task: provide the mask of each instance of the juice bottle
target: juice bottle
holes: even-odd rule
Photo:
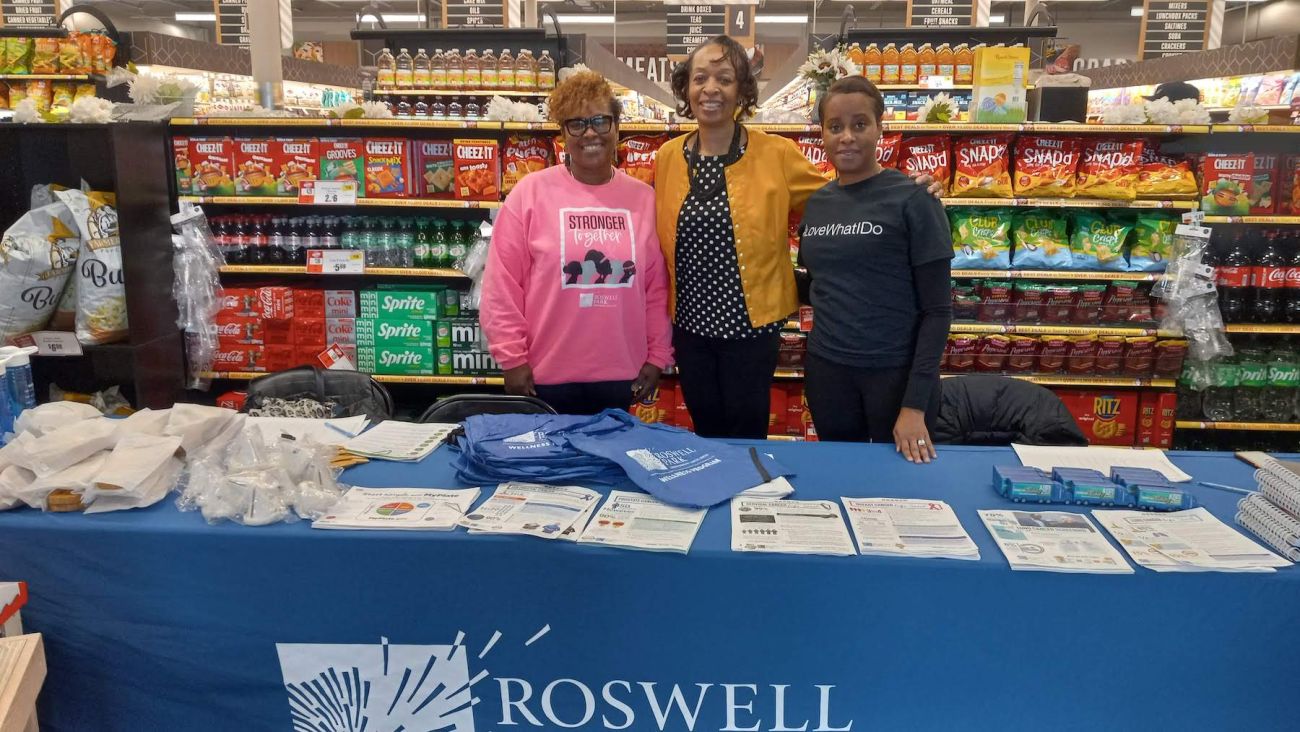
[[[939,45],[936,51],[936,66],[938,75],[954,79],[955,75],[954,52],[947,42]]]
[[[498,59],[498,88],[502,90],[513,90],[516,88],[515,79],[515,60],[507,49],[504,49]]]
[[[920,48],[918,52],[918,65],[919,69],[918,78],[918,82],[926,78],[937,74],[937,55],[930,43],[924,43]]]
[[[524,91],[537,91],[537,77],[536,62],[533,57],[531,50],[525,49],[520,52],[519,57],[516,62],[515,84],[517,89]]]
[[[413,84],[416,89],[428,89],[432,87],[431,68],[431,60],[424,49],[420,48],[413,62]]]
[[[464,84],[464,72],[463,63],[458,49],[452,49],[445,58],[447,73],[447,88],[453,90],[458,90],[463,88]]]
[[[412,89],[414,80],[413,69],[413,59],[406,48],[402,48],[396,59],[396,84],[398,89]]]
[[[446,58],[441,48],[437,49],[435,54],[431,60],[430,69],[430,84],[432,89],[445,89],[448,83],[446,62]]]
[[[882,72],[881,83],[888,84],[896,85],[900,83],[900,55],[898,50],[893,43],[887,43],[882,52]]]
[[[918,54],[912,43],[905,43],[900,52],[899,83],[907,85],[916,85],[918,82]]]
[[[377,88],[386,90],[396,88],[396,74],[395,59],[388,48],[384,48],[381,52],[376,61],[377,69]]]
[[[556,71],[554,59],[551,58],[548,50],[543,50],[542,55],[538,61],[538,89],[542,91],[549,91],[555,88],[556,81]]]
[[[864,58],[864,52],[859,43],[853,43],[849,48],[847,52],[848,59],[860,67],[863,67],[865,63]]]
[[[874,43],[870,43],[863,54],[863,74],[872,82],[877,84],[882,83],[882,55],[879,46]]]
[[[479,60],[482,89],[489,90],[494,90],[498,88],[498,72],[497,67],[498,61],[494,54],[492,49],[486,49]]]
[[[958,85],[969,85],[973,83],[973,69],[974,51],[966,44],[959,44],[954,50],[954,62],[955,68],[954,79],[954,83]]]
[[[482,88],[482,82],[479,59],[477,55],[476,50],[471,48],[467,50],[463,60],[464,77],[463,88],[470,90],[478,90]]]

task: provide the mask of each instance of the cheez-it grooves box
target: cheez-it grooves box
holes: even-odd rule
[[[321,139],[318,144],[319,154],[319,180],[338,181],[348,180],[360,182],[364,179],[365,163],[365,145],[360,139]],[[358,196],[365,196],[366,192],[363,185],[358,192]]]

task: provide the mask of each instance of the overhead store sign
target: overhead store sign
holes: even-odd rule
[[[55,0],[3,0],[0,4],[0,25],[12,28],[38,28],[55,27],[60,13],[60,3]]]
[[[505,27],[506,7],[504,0],[445,0],[442,4],[442,17],[443,27]]]
[[[706,4],[671,2],[665,4],[667,28],[667,55],[674,61],[682,61],[694,48],[718,35],[727,35],[748,49],[754,46],[754,17],[756,5],[747,0],[741,2],[725,1]]]
[[[224,45],[235,45],[247,48],[250,42],[249,35],[247,13],[248,0],[214,0],[214,10],[216,17],[216,32],[218,43]]]
[[[975,9],[975,0],[908,0],[906,20],[907,27],[970,27],[974,25]]]
[[[1140,37],[1139,60],[1160,58],[1204,51],[1207,47],[1211,0],[1145,0]]]

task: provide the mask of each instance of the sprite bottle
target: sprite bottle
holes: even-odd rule
[[[447,220],[439,219],[434,222],[434,229],[430,249],[430,260],[433,267],[444,268],[449,267],[448,260],[449,244],[447,230]]]
[[[434,268],[431,255],[431,247],[432,243],[429,231],[429,220],[422,218],[416,221],[414,238],[413,255],[413,265],[418,268]]]
[[[461,269],[475,235],[475,228],[470,222],[454,221],[453,234],[450,238],[449,247],[449,261],[448,266],[457,269]]]
[[[1231,358],[1224,358],[1214,363],[1211,385],[1204,390],[1202,397],[1202,411],[1206,420],[1217,421],[1232,421],[1236,417],[1234,396],[1239,384],[1239,375],[1238,366]]]
[[[1239,373],[1239,383],[1234,394],[1234,405],[1235,419],[1239,421],[1256,421],[1261,419],[1264,394],[1269,382],[1268,377],[1269,370],[1266,352],[1256,343],[1252,343],[1242,350],[1238,359]]]
[[[1261,417],[1265,422],[1290,422],[1294,412],[1296,388],[1300,383],[1300,369],[1293,351],[1279,342],[1270,353],[1268,365],[1268,385],[1264,392],[1261,407]]]

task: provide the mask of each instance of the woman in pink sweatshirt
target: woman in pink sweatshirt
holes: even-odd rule
[[[654,189],[614,168],[620,106],[608,83],[598,74],[581,71],[559,84],[549,98],[550,117],[561,126],[567,162],[523,177],[507,197],[495,223],[484,280],[480,320],[493,357],[503,366],[507,393],[538,396],[563,414],[594,414],[605,408],[624,408],[654,393],[662,370],[672,363],[671,328],[667,310],[667,274],[656,234]]]

